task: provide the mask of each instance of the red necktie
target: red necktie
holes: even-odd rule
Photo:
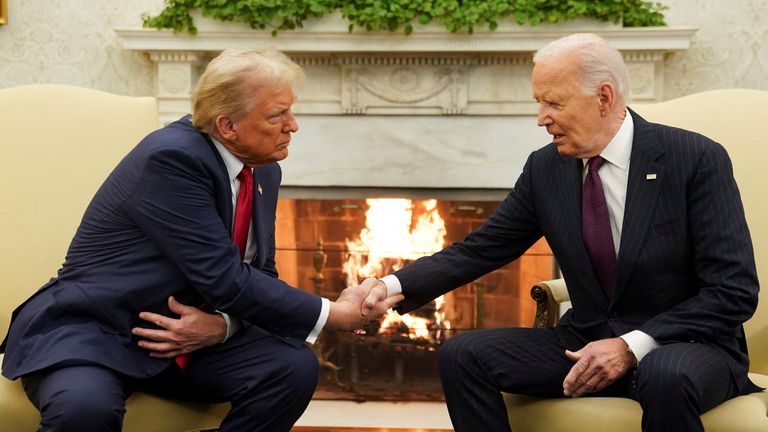
[[[237,199],[235,211],[235,217],[233,231],[233,241],[238,245],[240,253],[240,258],[244,259],[252,213],[253,191],[253,178],[251,168],[245,165],[237,177],[240,182],[240,187]],[[189,354],[183,354],[176,357],[175,361],[183,372],[189,362]],[[208,304],[204,302],[204,307]]]
[[[233,240],[239,246],[241,260],[244,258],[245,254],[252,213],[253,201],[253,175],[250,167],[245,165],[237,177],[240,182],[240,188],[237,199],[235,214],[233,233]]]
[[[614,294],[616,285],[617,261],[603,186],[599,176],[598,171],[605,160],[599,156],[588,159],[588,172],[583,185],[582,218],[582,236],[585,246],[590,257],[595,274],[602,289],[609,298]]]

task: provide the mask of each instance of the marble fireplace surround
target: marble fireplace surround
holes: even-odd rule
[[[550,41],[570,33],[585,31],[599,33],[622,52],[631,74],[633,103],[663,101],[663,61],[669,53],[687,49],[696,28],[624,28],[608,24],[579,21],[561,25],[526,27],[502,24],[495,32],[480,31],[472,35],[450,33],[432,26],[417,28],[409,37],[401,33],[347,31],[347,24],[336,17],[307,23],[302,31],[284,31],[274,37],[264,31],[255,31],[241,25],[196,18],[199,30],[196,36],[149,29],[116,29],[125,49],[145,52],[156,65],[156,94],[162,124],[173,120],[190,111],[190,93],[204,65],[221,50],[229,48],[272,48],[284,51],[305,68],[308,81],[297,91],[298,101],[294,106],[301,128],[291,143],[291,156],[282,163],[285,189],[299,195],[312,195],[336,187],[381,190],[506,190],[513,185],[529,152],[549,142],[546,132],[535,126],[536,105],[531,98],[530,81],[533,53]]]

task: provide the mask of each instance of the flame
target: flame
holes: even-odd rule
[[[414,203],[407,199],[367,199],[366,225],[357,239],[346,241],[349,255],[343,266],[348,286],[356,286],[363,278],[383,276],[402,267],[407,260],[412,260],[439,251],[443,248],[446,232],[444,220],[439,215],[436,200],[425,200],[420,203],[424,210],[415,222],[413,221]],[[381,324],[381,332],[400,327],[402,323],[408,327],[408,338],[433,339],[433,333],[440,337],[443,329],[450,329],[450,323],[444,319],[444,300],[442,296],[436,302],[434,325],[428,319],[406,315],[400,316],[397,312],[388,311]]]

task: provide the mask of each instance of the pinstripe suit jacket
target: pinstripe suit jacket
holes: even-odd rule
[[[759,289],[751,241],[730,160],[722,146],[699,134],[648,122],[632,112],[635,126],[620,251],[618,257],[618,280],[616,294],[609,300],[601,291],[581,238],[581,215],[582,161],[560,156],[552,143],[531,154],[514,188],[488,221],[465,239],[432,256],[420,259],[396,273],[402,284],[405,300],[398,310],[407,312],[456,287],[469,282],[517,258],[542,236],[549,242],[567,283],[573,307],[562,319],[555,329],[567,347],[575,351],[589,341],[618,336],[639,328],[662,344],[679,341],[712,343],[723,348],[730,358],[734,380],[741,389],[747,388],[748,358],[742,325],[755,311]],[[655,179],[647,179],[646,174],[657,174]]]

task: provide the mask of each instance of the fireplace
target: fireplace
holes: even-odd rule
[[[536,123],[537,104],[531,96],[532,53],[556,38],[579,31],[598,32],[621,51],[632,76],[632,99],[639,102],[663,101],[663,61],[669,53],[686,49],[696,29],[667,27],[637,29],[599,23],[575,22],[529,28],[501,22],[496,31],[479,30],[471,35],[424,27],[408,36],[397,32],[350,31],[341,19],[308,21],[301,31],[279,33],[277,37],[236,24],[199,18],[197,36],[148,29],[116,29],[125,49],[144,51],[156,66],[156,93],[161,123],[172,121],[190,111],[190,95],[202,68],[209,59],[225,48],[274,48],[287,53],[307,71],[307,85],[297,90],[298,101],[294,106],[301,128],[292,141],[290,157],[281,163],[283,173],[277,232],[277,262],[282,280],[334,300],[348,283],[345,268],[352,252],[367,261],[366,246],[354,246],[365,227],[370,198],[413,199],[412,226],[425,211],[425,200],[436,199],[435,207],[444,224],[444,245],[461,239],[485,220],[513,185],[528,155],[551,138]],[[441,398],[436,365],[436,349],[452,335],[478,328],[531,325],[535,308],[527,293],[534,283],[552,276],[553,260],[548,246],[541,241],[519,260],[446,295],[442,303],[429,305],[413,314],[424,327],[425,337],[416,337],[415,330],[398,322],[384,332],[380,321],[370,322],[363,333],[325,333],[314,347],[324,367],[316,398],[366,400],[428,400]],[[385,257],[381,273],[414,260],[418,253],[399,258]]]
[[[322,365],[321,378],[315,398],[359,400],[441,400],[442,396],[437,369],[437,348],[453,335],[480,328],[531,326],[536,306],[529,297],[530,287],[539,280],[550,278],[553,271],[552,253],[543,239],[531,248],[523,257],[403,317],[395,314],[361,324],[363,328],[353,332],[324,332],[314,347]],[[278,268],[282,279],[293,285],[333,300],[347,285],[356,284],[366,276],[383,276],[421,256],[440,250],[443,246],[460,240],[485,221],[502,199],[498,194],[470,193],[459,194],[480,196],[483,200],[449,196],[438,199],[402,191],[387,198],[356,197],[330,198],[281,198],[278,205],[276,242]],[[385,226],[390,231],[377,233]]]

